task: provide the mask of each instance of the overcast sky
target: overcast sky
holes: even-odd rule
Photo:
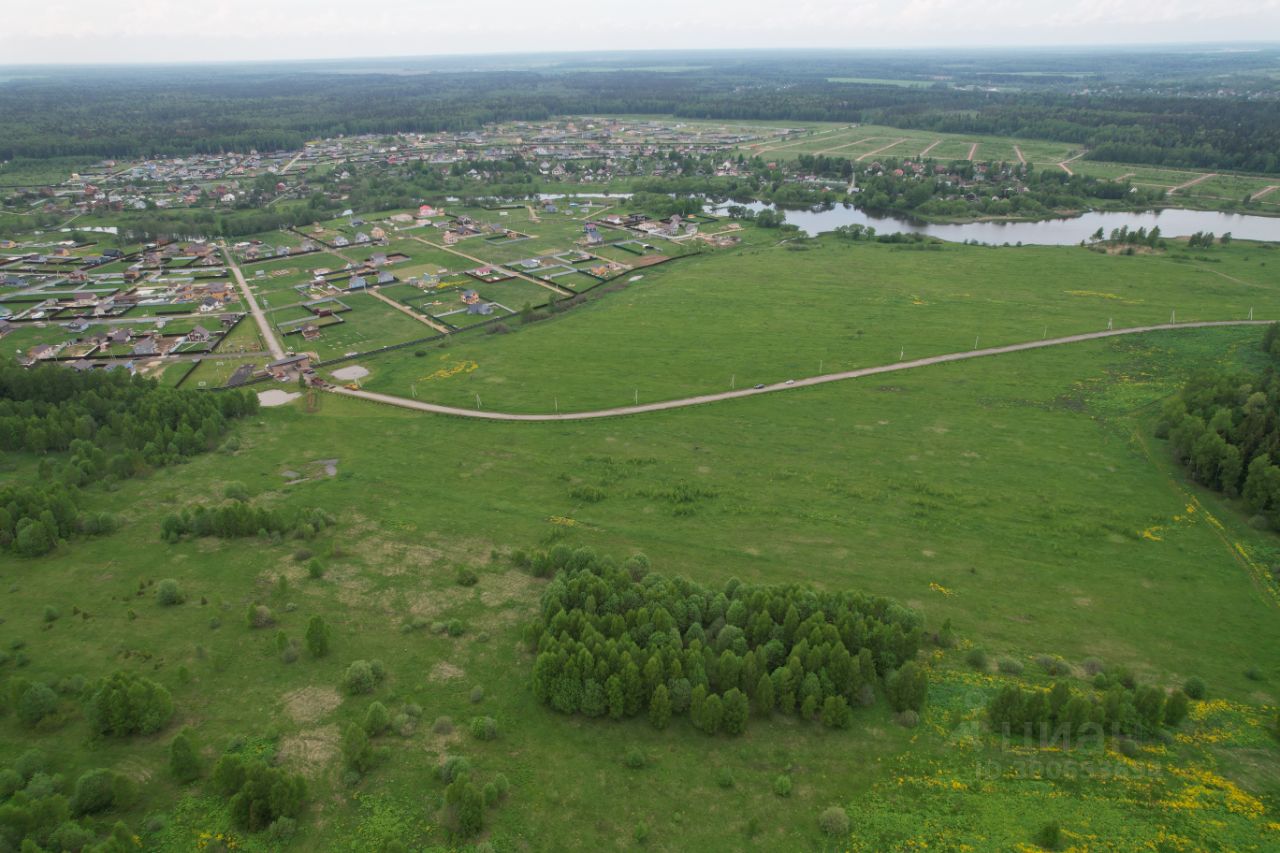
[[[98,0],[14,0],[0,27],[0,64],[88,62],[151,62],[388,56],[662,48],[995,46],[1129,44],[1280,39],[1280,0],[1078,0],[846,0],[483,0],[479,2],[428,0],[386,0],[340,3],[329,0],[141,0],[126,5]]]

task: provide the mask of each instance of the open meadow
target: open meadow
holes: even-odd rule
[[[289,849],[450,849],[437,815],[444,788],[435,771],[447,755],[467,756],[482,781],[504,773],[511,791],[485,814],[484,840],[497,850],[627,848],[641,838],[653,850],[826,849],[817,815],[833,803],[848,807],[856,832],[829,849],[1015,848],[1053,817],[1071,840],[1098,838],[1129,849],[1175,835],[1194,847],[1265,850],[1275,841],[1276,747],[1260,729],[1262,715],[1277,704],[1276,599],[1246,561],[1273,562],[1275,537],[1249,529],[1237,507],[1186,483],[1150,430],[1151,407],[1202,366],[1257,363],[1257,329],[1170,332],[987,359],[668,413],[578,424],[499,424],[419,415],[332,396],[260,413],[223,450],[92,496],[126,521],[121,532],[8,566],[3,642],[29,659],[24,675],[55,680],[127,667],[170,688],[178,712],[165,732],[120,743],[95,740],[74,712],[33,733],[6,717],[0,755],[7,761],[35,745],[70,779],[89,767],[109,766],[147,785],[147,800],[124,814],[146,849],[186,850],[221,833],[239,850],[278,849],[269,839],[239,833],[205,783],[179,787],[166,773],[166,746],[180,726],[191,726],[206,763],[231,745],[272,756],[309,779],[311,804]],[[615,555],[648,554],[655,570],[708,584],[797,582],[888,595],[921,612],[930,631],[950,620],[960,645],[926,654],[933,687],[918,731],[895,725],[881,704],[856,711],[851,732],[783,719],[755,720],[741,739],[707,738],[680,719],[662,733],[643,722],[566,718],[535,702],[519,627],[534,615],[545,583],[510,565],[511,550],[556,542]],[[1039,656],[1062,656],[1078,675],[1095,658],[1162,685],[1203,677],[1213,696],[1173,741],[1131,757],[1086,749],[1059,760],[1108,775],[1023,780],[1033,754],[1007,749],[975,728],[983,704],[1010,675],[972,672],[963,659],[973,647],[1024,665],[1035,683]],[[310,542],[200,538],[165,544],[158,519],[175,507],[216,500],[239,483],[257,505],[324,508],[337,518],[333,530]],[[400,732],[375,738],[390,754],[356,783],[342,772],[341,726],[361,719],[375,698],[395,714],[416,705]],[[316,614],[332,626],[332,654],[282,662],[276,632],[297,640]],[[378,658],[387,679],[371,696],[347,697],[339,687],[351,661]],[[153,583],[172,577],[187,598],[179,607],[157,606]],[[482,714],[498,721],[497,740],[474,740],[466,721]],[[243,614],[255,602],[272,609],[274,628],[249,629]],[[23,476],[35,460],[12,457],[5,476]],[[478,575],[474,587],[456,583],[461,566]],[[790,778],[789,796],[776,794],[778,776]]]
[[[1074,247],[984,247],[947,244],[904,246],[826,239],[749,245],[737,251],[685,258],[626,277],[624,288],[548,321],[516,328],[516,334],[461,337],[420,357],[401,351],[366,360],[369,389],[445,404],[471,406],[479,394],[486,409],[529,412],[574,411],[675,398],[739,387],[984,347],[1119,327],[1181,321],[1280,317],[1280,262],[1271,246],[1240,244],[1193,253],[1176,246],[1160,254],[1110,255]]]

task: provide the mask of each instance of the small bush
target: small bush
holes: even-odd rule
[[[729,789],[734,787],[734,778],[732,772],[727,768],[720,768],[716,775],[716,782],[718,786],[724,789]]]
[[[387,730],[391,724],[390,716],[386,707],[380,702],[375,701],[369,706],[364,719],[363,726],[366,733],[371,737],[378,736]]]
[[[1036,659],[1037,665],[1041,667],[1047,675],[1056,676],[1061,676],[1070,674],[1070,667],[1065,661],[1058,657],[1050,655],[1039,655]]]
[[[788,797],[792,794],[793,785],[791,777],[783,773],[775,778],[773,784],[773,790],[775,794],[780,797]]]
[[[224,495],[227,499],[243,503],[249,501],[250,497],[248,490],[244,483],[236,481],[228,483],[224,489]]]
[[[624,765],[631,769],[640,769],[644,768],[647,762],[646,757],[643,751],[637,747],[630,747],[624,755]]]
[[[1001,657],[996,664],[1001,673],[1012,675],[1020,675],[1024,668],[1022,663],[1016,659],[1009,657]]]
[[[917,727],[919,723],[919,715],[915,710],[907,709],[896,714],[894,718],[896,723],[905,728],[911,729]]]
[[[156,588],[156,597],[157,603],[161,606],[173,606],[181,604],[185,601],[185,597],[178,583],[175,579],[169,578],[160,581]]]
[[[1083,671],[1087,676],[1092,677],[1103,671],[1105,667],[1103,663],[1099,659],[1091,657],[1084,660],[1081,664]]]
[[[1052,821],[1042,826],[1036,833],[1033,840],[1036,845],[1045,850],[1056,851],[1060,849],[1062,841],[1060,824],[1056,821]]]
[[[247,612],[246,619],[248,626],[252,629],[259,629],[272,626],[275,622],[274,616],[270,608],[264,605],[251,605]]]
[[[650,835],[650,830],[647,824],[642,822],[637,824],[633,832],[633,836],[636,843],[640,845],[646,845]]]
[[[1136,741],[1129,738],[1119,738],[1117,744],[1117,748],[1122,755],[1128,758],[1135,758],[1139,755],[1140,751],[1139,745]]]
[[[819,825],[822,831],[829,836],[840,837],[848,834],[850,827],[850,822],[847,812],[839,806],[831,806],[823,811],[819,817]]]
[[[497,721],[492,717],[486,716],[472,718],[468,727],[470,732],[473,737],[479,740],[487,741],[496,739],[498,735],[498,726]]]
[[[478,581],[478,575],[473,569],[467,566],[459,566],[456,571],[455,580],[458,585],[466,587],[474,586]]]
[[[17,714],[21,722],[28,727],[34,727],[47,717],[51,716],[57,710],[58,698],[55,692],[48,686],[41,682],[35,682],[26,687],[19,697],[17,705]]]
[[[49,605],[44,608],[43,617],[44,622],[49,623],[57,621],[60,617],[60,611],[52,605]]]
[[[1205,683],[1201,678],[1193,676],[1187,679],[1183,686],[1183,691],[1190,699],[1197,700],[1203,700],[1207,695],[1207,688]]]
[[[973,668],[979,671],[986,671],[989,663],[987,654],[982,648],[973,648],[966,654],[966,662]]]
[[[448,622],[446,626],[446,630],[449,636],[454,637],[460,636],[464,633],[465,627],[463,622],[459,619],[453,619]]]
[[[1245,677],[1250,680],[1259,682],[1265,680],[1263,672],[1256,666],[1249,666],[1244,672]]]
[[[94,814],[108,810],[116,805],[117,784],[116,779],[117,774],[107,769],[93,769],[80,776],[76,783],[70,805],[73,813],[79,815]]]
[[[317,559],[313,558],[308,563],[308,576],[312,579],[319,579],[323,578],[325,571],[323,564]]]
[[[447,756],[436,772],[444,784],[450,784],[469,773],[471,769],[471,763],[463,756]]]
[[[451,717],[447,716],[439,716],[434,721],[432,727],[432,731],[437,734],[446,735],[452,733],[454,727]]]
[[[378,669],[371,661],[357,660],[350,664],[344,676],[343,683],[344,690],[350,695],[361,695],[371,693],[380,684],[383,679],[379,674]]]
[[[484,686],[476,685],[471,690],[469,695],[470,701],[474,704],[480,703],[485,697],[485,691],[483,687]]]

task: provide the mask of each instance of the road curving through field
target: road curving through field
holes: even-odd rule
[[[332,386],[328,390],[334,393],[423,412],[487,420],[537,422],[590,420],[671,410],[776,392],[966,360],[1122,336],[1168,330],[1269,325],[1273,320],[1235,320],[1173,323],[1114,329],[946,354],[768,384],[761,388],[754,387],[657,402],[587,411],[543,414],[502,412],[446,406],[381,393]]]

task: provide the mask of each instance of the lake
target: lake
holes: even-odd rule
[[[859,224],[875,228],[877,234],[912,232],[955,242],[974,241],[991,244],[1015,243],[1053,245],[1073,245],[1090,237],[1100,226],[1106,234],[1125,225],[1131,230],[1158,226],[1165,237],[1186,236],[1196,232],[1231,233],[1234,238],[1264,241],[1280,241],[1280,218],[1180,209],[1140,212],[1090,212],[1077,217],[1029,222],[983,222],[934,224],[890,216],[874,216],[848,205],[836,205],[829,209],[805,210],[784,210],[786,221],[810,236],[848,224]],[[768,206],[762,203],[753,203],[745,206],[757,211]]]

